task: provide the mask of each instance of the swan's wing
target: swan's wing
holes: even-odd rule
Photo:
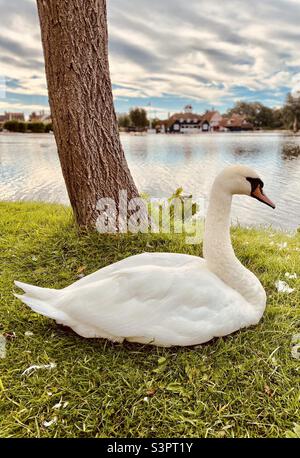
[[[123,268],[106,273],[105,278],[73,289],[67,288],[62,291],[62,295],[57,305],[70,317],[71,326],[80,334],[86,335],[86,331],[79,332],[87,329],[91,329],[91,336],[99,337],[109,335],[146,343],[153,343],[164,346],[175,345],[192,345],[208,341],[214,337],[226,335],[250,323],[252,310],[240,294],[231,289],[212,273],[206,269],[205,264],[201,263],[196,268],[190,261],[179,267],[145,265]],[[105,335],[101,334],[101,330],[105,331]]]
[[[122,271],[128,268],[151,266],[170,267],[181,267],[188,264],[197,265],[203,264],[204,262],[203,258],[179,253],[150,253],[146,252],[138,255],[131,256],[115,263],[107,266],[75,282],[66,288],[71,289],[87,285],[100,280],[107,278],[108,275]]]

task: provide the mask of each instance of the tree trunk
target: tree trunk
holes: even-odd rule
[[[139,195],[129,170],[120,141],[116,116],[114,108],[108,58],[108,41],[106,0],[37,0],[40,21],[51,112],[60,161],[69,197],[78,225],[85,228],[95,227],[98,214],[96,207],[98,200],[104,197],[114,199],[118,207],[120,190],[127,190],[128,200]]]

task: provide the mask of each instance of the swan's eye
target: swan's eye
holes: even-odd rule
[[[264,185],[263,181],[259,178],[256,178],[246,177],[247,181],[249,181],[251,185],[251,191],[254,192],[259,186],[261,190],[262,188],[263,190]]]

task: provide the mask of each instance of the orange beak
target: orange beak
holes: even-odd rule
[[[275,204],[266,196],[260,186],[256,186],[258,187],[252,192],[251,196],[264,203],[274,209],[276,208]]]

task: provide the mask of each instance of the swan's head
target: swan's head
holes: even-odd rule
[[[259,176],[254,170],[249,167],[242,165],[232,165],[225,168],[217,177],[215,183],[223,189],[224,191],[233,195],[237,194],[242,195],[246,195],[250,196],[275,209],[275,205],[265,194],[263,190],[264,184],[262,180]]]

